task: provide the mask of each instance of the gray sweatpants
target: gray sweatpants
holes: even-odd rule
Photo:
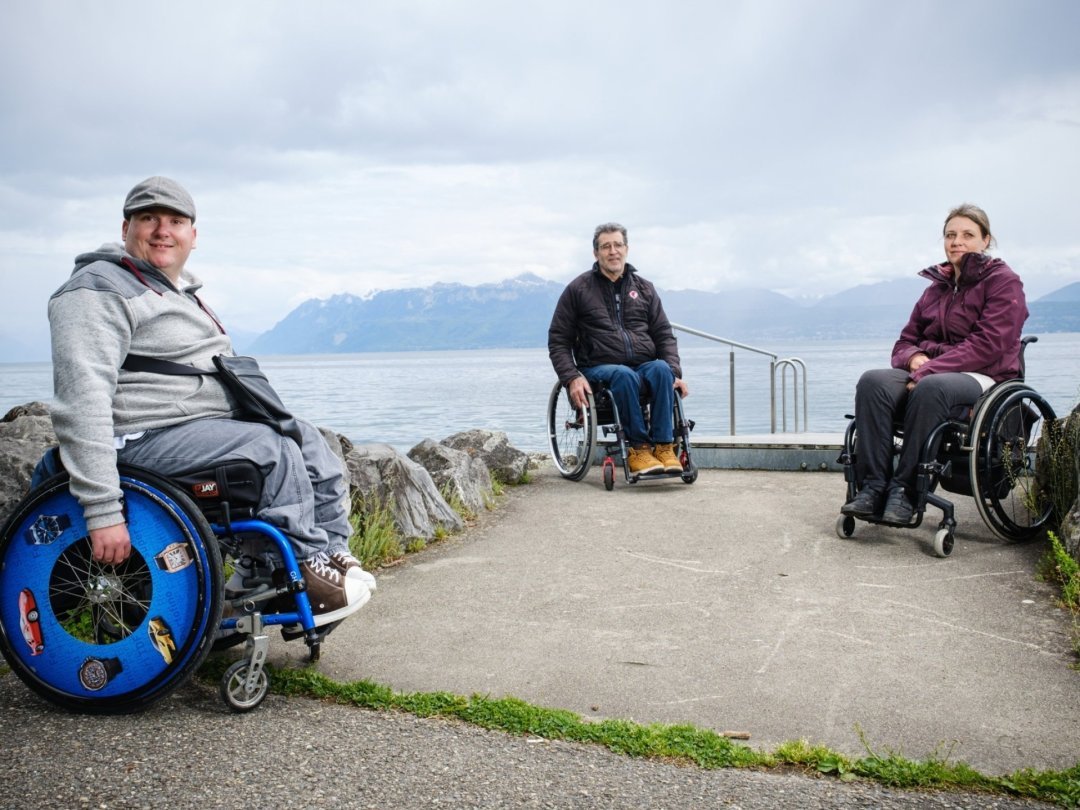
[[[909,378],[908,371],[890,368],[866,371],[861,377],[856,388],[855,418],[857,435],[856,473],[859,489],[867,487],[882,493],[892,484],[905,486],[909,497],[913,496],[920,457],[924,445],[935,427],[950,418],[962,418],[982,393],[982,387],[973,377],[962,373],[927,374],[910,392],[906,388]],[[902,422],[904,434],[901,452],[894,473],[892,469],[893,420]]]
[[[146,431],[142,437],[129,441],[118,452],[118,461],[145,467],[165,477],[206,469],[218,462],[247,459],[260,468],[265,478],[257,516],[277,527],[291,539],[297,559],[304,561],[319,552],[347,550],[351,528],[348,521],[348,489],[341,462],[329,447],[320,432],[310,423],[298,420],[303,436],[303,448],[264,424],[227,419],[202,419],[170,427]]]

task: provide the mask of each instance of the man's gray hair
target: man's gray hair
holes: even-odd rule
[[[619,223],[609,222],[597,226],[594,232],[593,243],[594,252],[599,249],[599,237],[605,233],[619,232],[622,236],[623,242],[628,245],[628,240],[626,228]]]

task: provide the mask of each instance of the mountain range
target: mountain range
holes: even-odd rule
[[[310,299],[297,307],[271,329],[261,334],[229,326],[236,351],[258,355],[491,348],[529,348],[545,346],[549,321],[564,284],[528,273],[496,283],[469,286],[457,283],[440,283],[429,287],[388,290],[361,296],[342,294],[326,299]],[[718,293],[693,290],[660,290],[666,311],[673,322],[737,342],[783,341],[832,338],[893,338],[899,333],[926,281],[913,277],[857,286],[809,303],[763,289],[739,289]],[[1025,333],[1080,332],[1080,282],[1075,282],[1028,303],[1030,313]],[[0,362],[44,361],[49,358],[48,331],[32,337],[0,331]]]
[[[429,287],[382,291],[363,297],[345,294],[305,301],[271,329],[239,349],[254,355],[496,348],[545,347],[551,314],[565,285],[528,273],[500,282],[473,286],[442,282]],[[742,289],[719,293],[690,290],[659,290],[670,321],[735,341],[895,337],[906,322],[914,303],[927,283],[914,277],[854,287],[808,304],[765,289]],[[1080,332],[1080,282],[1073,283],[1028,303],[1030,313],[1025,333]]]

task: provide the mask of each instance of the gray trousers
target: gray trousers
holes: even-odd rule
[[[855,417],[857,435],[856,474],[859,488],[869,488],[877,492],[884,492],[893,485],[902,485],[911,497],[914,493],[919,461],[923,447],[934,428],[950,418],[962,418],[982,394],[982,388],[978,381],[968,375],[960,373],[927,374],[909,393],[906,387],[909,380],[908,372],[900,369],[877,369],[864,372],[856,386]],[[892,467],[893,428],[894,420],[903,424],[903,443],[894,473]]]
[[[298,419],[303,436],[303,448],[266,425],[230,419],[202,419],[170,427],[146,431],[141,438],[129,441],[118,452],[118,461],[145,467],[165,477],[207,469],[220,462],[246,459],[258,466],[265,477],[257,517],[277,527],[290,538],[297,557],[301,562],[320,552],[347,550],[350,535],[348,489],[340,459],[334,454],[316,427]]]

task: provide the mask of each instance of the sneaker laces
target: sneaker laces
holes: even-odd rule
[[[324,552],[319,552],[306,562],[308,567],[317,575],[326,579],[336,585],[340,584],[342,573],[335,568],[331,564],[329,556]]]

